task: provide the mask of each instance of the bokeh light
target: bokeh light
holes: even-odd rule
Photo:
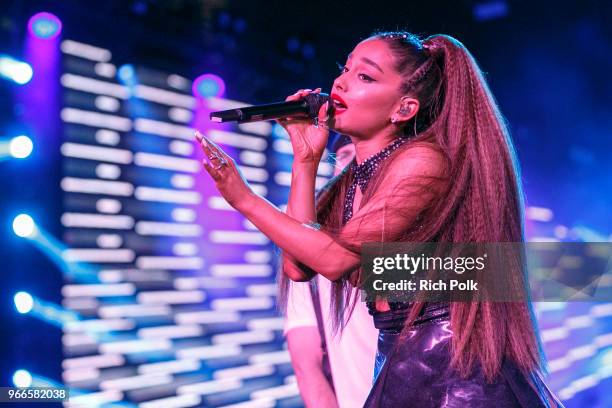
[[[25,62],[19,61],[11,57],[7,56],[0,56],[0,76],[13,81],[19,85],[23,85],[27,83],[31,80],[33,75],[33,71],[31,66]]]
[[[31,153],[33,149],[33,145],[32,140],[28,137],[24,135],[19,136],[15,137],[11,140],[9,149],[11,155],[15,158],[22,159],[28,157]]]
[[[26,370],[20,369],[16,371],[15,372],[13,376],[13,382],[14,386],[26,388],[31,386],[32,382],[32,377],[30,373]]]
[[[29,237],[34,234],[36,228],[33,218],[26,214],[17,215],[13,221],[13,229],[16,235],[20,237]]]
[[[204,74],[196,78],[193,84],[192,90],[195,97],[218,97],[222,96],[225,92],[225,84],[222,78],[214,74]]]
[[[33,35],[41,39],[51,39],[57,37],[61,32],[62,28],[62,24],[58,17],[48,12],[41,12],[34,15],[29,19],[28,26],[29,32]]]
[[[14,295],[14,299],[15,307],[19,313],[24,314],[28,313],[32,310],[34,303],[33,297],[27,292],[20,291]]]

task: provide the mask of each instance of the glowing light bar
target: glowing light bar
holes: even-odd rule
[[[293,155],[293,152],[291,142],[287,140],[283,139],[275,139],[273,142],[273,149],[277,152],[285,154]]]
[[[108,213],[115,214],[121,211],[122,206],[120,201],[112,199],[100,199],[96,201],[96,208],[99,212],[104,213]]]
[[[217,370],[213,373],[213,379],[221,379],[230,378],[243,379],[266,376],[274,374],[275,370],[273,366],[264,364],[259,364],[255,365],[249,365]]]
[[[90,310],[97,309],[99,303],[97,299],[93,298],[66,298],[68,299],[63,299],[61,304],[64,308],[81,311],[86,310]]]
[[[196,371],[201,368],[201,364],[199,360],[174,360],[170,361],[167,361],[155,363],[143,364],[139,366],[137,370],[139,374],[166,373],[164,374],[187,372]]]
[[[267,187],[264,185],[260,184],[256,184],[252,183],[251,186],[252,190],[257,194],[262,196],[266,196],[267,194]]]
[[[135,194],[136,198],[143,201],[151,201],[166,202],[182,204],[199,204],[201,201],[201,197],[200,193],[193,191],[183,191],[171,189],[144,187],[136,187]]]
[[[96,131],[95,136],[97,143],[103,144],[115,146],[115,145],[119,144],[120,140],[120,136],[118,132],[106,129],[101,129]]]
[[[278,284],[253,284],[255,285],[250,285],[246,287],[246,291],[247,295],[255,297],[262,296],[276,296],[278,289]]]
[[[269,176],[268,173],[265,169],[253,167],[243,166],[239,165],[238,167],[246,179],[250,181],[261,182],[266,182]]]
[[[196,220],[197,216],[196,212],[188,208],[174,208],[171,213],[171,215],[172,219],[178,222],[192,222]]]
[[[135,230],[138,234],[143,235],[177,236],[187,236],[196,237],[202,235],[202,229],[200,225],[196,224],[186,224],[170,223],[146,221],[139,221],[136,225]]]
[[[123,131],[130,131],[132,127],[132,121],[128,118],[119,116],[72,108],[63,108],[59,114],[64,122],[80,124],[95,127],[108,128]]]
[[[329,163],[324,162],[320,162],[319,165],[317,172],[318,175],[326,176],[330,176],[332,175],[334,170],[334,166]]]
[[[170,304],[201,303],[205,298],[205,294],[203,291],[196,290],[192,291],[144,291],[137,294],[137,302],[144,304]]]
[[[128,87],[110,82],[73,74],[63,74],[60,79],[62,86],[79,91],[101,95],[105,95],[123,99],[128,99],[130,95]]]
[[[130,249],[88,249],[74,248],[63,251],[63,257],[68,262],[95,262],[118,263],[129,263],[133,261],[135,256],[134,251]]]
[[[142,269],[158,269],[160,268],[172,270],[184,270],[201,269],[204,264],[202,257],[187,257],[155,256],[141,256],[136,261],[136,266]]]
[[[190,290],[199,288],[208,289],[230,289],[235,288],[238,284],[232,280],[223,278],[221,279],[213,277],[207,276],[201,276],[197,277],[183,277],[174,279],[174,287],[179,290]]]
[[[268,251],[260,251],[253,250],[249,251],[244,252],[244,258],[246,262],[251,263],[266,263],[270,261],[272,257],[271,253]]]
[[[145,338],[163,338],[167,339],[197,337],[202,335],[204,331],[200,325],[172,325],[170,326],[160,326],[143,328],[138,330],[137,333],[138,337]]]
[[[257,152],[246,150],[240,153],[239,158],[241,162],[248,165],[257,166],[261,166],[265,165],[266,161],[266,157],[264,154]]]
[[[280,364],[291,363],[291,359],[288,350],[279,351],[259,354],[255,354],[249,357],[249,364],[259,364],[261,363],[266,364]]]
[[[273,317],[275,318],[270,318],[252,319],[247,322],[247,328],[250,330],[271,330],[282,331],[284,328],[284,318],[280,317]]]
[[[545,222],[551,221],[553,218],[553,211],[547,208],[531,206],[526,208],[526,218],[536,221]]]
[[[165,271],[155,270],[145,270],[133,269],[121,270],[107,269],[99,272],[98,276],[101,282],[114,283],[123,281],[134,282],[152,282],[150,281],[165,282],[171,280],[169,273]]]
[[[67,332],[78,332],[80,331],[93,333],[115,331],[119,331],[132,330],[135,326],[135,321],[128,319],[90,319],[88,320],[79,320],[66,322],[63,327],[63,330]]]
[[[121,176],[121,171],[120,167],[116,165],[106,164],[97,165],[95,170],[96,174],[99,178],[108,179],[117,179]]]
[[[172,346],[171,341],[164,339],[146,339],[140,340],[119,341],[104,343],[99,346],[100,353],[115,353],[124,354],[150,351],[169,350]]]
[[[266,277],[271,276],[273,272],[271,266],[267,264],[217,264],[209,266],[211,275],[218,277]]]
[[[213,346],[206,346],[186,348],[177,350],[175,355],[180,359],[193,359],[193,358],[206,360],[209,359],[226,357],[239,355],[242,351],[241,347],[237,345],[215,345]]]
[[[171,314],[171,309],[165,305],[149,305],[129,304],[127,305],[124,304],[120,305],[101,306],[98,312],[101,317],[106,318],[131,317],[156,316],[165,316]]]
[[[181,243],[175,243],[173,246],[172,251],[175,255],[180,256],[192,256],[197,254],[198,252],[198,247],[196,244],[184,242],[179,242]]]
[[[189,394],[184,394],[184,395],[169,397],[162,398],[148,401],[138,404],[138,408],[179,408],[188,407],[199,406],[201,402],[201,398],[199,395]]]
[[[186,90],[186,91],[190,90],[191,86],[191,81],[186,78],[183,77],[175,74],[172,74],[168,76],[166,81],[169,86],[180,90]]]
[[[242,387],[242,382],[236,379],[224,379],[220,380],[215,380],[179,386],[177,390],[177,394],[194,394],[205,395],[212,394],[235,389]]]
[[[149,86],[143,85],[137,85],[135,88],[135,95],[142,99],[170,106],[175,106],[192,109],[196,106],[196,100],[191,96],[182,94],[175,92]]]
[[[172,376],[165,374],[147,374],[145,375],[140,375],[129,377],[122,377],[120,378],[102,381],[100,384],[100,389],[105,390],[119,390],[124,391],[168,384],[172,382]]]
[[[190,110],[179,108],[173,107],[168,110],[168,117],[172,120],[176,122],[185,123],[189,123],[193,118],[193,114]]]
[[[216,310],[227,311],[256,310],[269,309],[273,307],[274,303],[272,299],[268,297],[261,297],[257,298],[249,297],[244,298],[222,298],[211,300],[211,308]]]
[[[123,243],[123,239],[121,235],[115,234],[100,234],[96,239],[97,245],[102,248],[119,248]]]
[[[95,98],[94,105],[100,110],[111,112],[115,112],[119,110],[121,105],[117,99],[105,96],[99,96]]]
[[[94,368],[86,367],[82,368],[67,370],[62,373],[62,378],[64,382],[71,383],[82,381],[94,380],[100,377],[100,373],[99,369]]]
[[[90,228],[113,229],[131,229],[134,224],[134,220],[131,216],[121,215],[108,215],[98,214],[76,213],[63,213],[61,219],[61,223],[66,227],[79,227]]]
[[[109,162],[123,164],[130,164],[132,161],[132,153],[128,150],[80,144],[67,142],[61,145],[61,152],[64,156],[85,159]]]
[[[262,136],[269,136],[272,130],[272,126],[269,122],[265,121],[257,122],[243,123],[238,125],[239,129],[246,132],[251,133]]]
[[[157,154],[139,152],[135,154],[134,163],[139,166],[181,171],[186,172],[195,173],[200,171],[200,165],[197,160]]]
[[[194,139],[194,131],[192,128],[161,121],[142,118],[137,118],[134,122],[134,129],[139,132],[152,134],[165,137],[183,139],[193,141]]]
[[[211,242],[218,243],[244,244],[261,245],[266,245],[269,243],[269,239],[263,234],[259,232],[230,231],[218,230],[214,230],[210,232],[209,238]]]
[[[119,401],[123,399],[123,393],[119,391],[113,390],[91,393],[80,395],[71,395],[68,401],[63,403],[66,408],[72,408],[91,407],[100,406],[105,404]]]
[[[225,405],[221,408],[272,408],[277,405],[274,399],[263,399],[259,398],[261,399],[250,400],[229,405]]]
[[[195,312],[189,312],[177,313],[175,317],[175,321],[180,324],[208,324],[217,323],[236,322],[240,320],[240,316],[239,313],[233,312],[205,311],[199,311]]]
[[[82,368],[101,368],[119,366],[125,364],[125,360],[123,356],[119,354],[104,354],[98,355],[63,359],[62,368],[68,370]]]
[[[67,347],[89,346],[93,346],[97,344],[97,339],[92,335],[88,333],[69,333],[62,336],[62,344]]]
[[[70,40],[64,40],[61,44],[61,51],[66,54],[68,54],[95,61],[108,62],[111,58],[111,53],[109,50],[74,41]]]
[[[594,316],[599,317],[612,316],[612,303],[603,303],[594,306],[590,309],[590,313]]]
[[[135,293],[135,286],[130,283],[123,283],[121,284],[76,284],[64,285],[62,289],[62,295],[66,297],[91,296],[95,297],[118,296],[128,296]]]
[[[31,66],[25,62],[19,61],[7,56],[0,55],[0,76],[5,78],[11,80],[20,85],[24,85],[30,81],[33,75],[33,71]]]
[[[286,398],[299,395],[299,390],[297,384],[289,384],[285,385],[263,389],[255,391],[249,395],[253,399],[262,399],[268,398],[279,399]]]
[[[170,182],[173,187],[176,188],[188,189],[192,188],[195,184],[195,181],[193,177],[187,175],[181,174],[176,174],[172,176],[171,177]]]
[[[208,136],[216,143],[224,144],[225,145],[259,151],[264,151],[267,146],[267,141],[261,137],[248,136],[233,132],[217,130],[208,130]]]
[[[208,107],[212,110],[226,110],[233,109],[241,107],[252,106],[243,102],[213,96],[206,99]]]
[[[218,334],[211,337],[211,342],[214,344],[246,344],[263,343],[272,341],[275,337],[273,333],[268,331],[249,331],[245,332],[239,332]]]
[[[110,63],[109,63],[100,62],[95,64],[94,69],[94,70],[97,75],[109,78],[114,78],[116,74],[116,66]]]
[[[194,148],[194,144],[187,142],[178,140],[174,140],[169,143],[169,149],[173,154],[185,156],[190,156],[193,152]]]

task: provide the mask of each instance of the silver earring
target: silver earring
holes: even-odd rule
[[[397,119],[395,118],[391,118],[391,123],[395,124],[397,121]]]

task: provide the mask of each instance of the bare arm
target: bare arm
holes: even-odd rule
[[[218,190],[228,202],[248,219],[264,234],[284,251],[309,268],[330,280],[335,281],[357,268],[360,262],[359,250],[354,252],[341,245],[335,237],[303,224],[281,211],[265,199],[253,193],[236,165],[235,161],[220,148],[202,135],[196,132],[206,155],[211,162],[203,161],[204,167],[214,180]],[[381,185],[368,203],[362,206],[353,217],[343,228],[340,234],[340,242],[348,237],[352,240],[352,246],[358,245],[362,242],[375,241],[381,238],[390,242],[411,226],[422,209],[437,195],[443,191],[446,181],[440,182],[425,191],[413,181],[423,179],[442,180],[445,172],[445,160],[441,153],[430,147],[420,147],[416,146],[401,152],[390,165]],[[303,280],[303,272],[298,275],[293,271],[288,271],[287,275],[291,280]],[[361,226],[365,220],[366,234],[362,234]],[[385,211],[389,208],[402,211]]]
[[[286,214],[303,223],[316,222],[315,199],[315,185],[318,162],[303,163],[295,161],[292,167],[292,178]],[[284,273],[293,277],[292,279],[298,281],[303,281],[311,279],[315,273],[299,263],[296,259],[286,252],[283,252],[282,261],[282,265]]]
[[[287,341],[292,363],[296,376],[301,395],[305,403],[306,407],[319,407],[334,408],[338,407],[337,401],[334,392],[323,373],[321,342],[320,336],[317,327],[311,326],[306,327],[297,327],[290,330],[287,334]]]

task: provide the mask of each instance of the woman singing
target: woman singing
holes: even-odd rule
[[[287,119],[280,121],[290,136],[294,153],[291,188],[286,215],[260,196],[253,193],[232,160],[216,144],[197,134],[208,160],[203,165],[226,200],[283,251],[283,275],[294,281],[310,280],[317,272],[335,283],[332,309],[338,329],[350,316],[352,286],[359,281],[361,243],[370,242],[523,242],[523,206],[516,161],[506,126],[480,70],[471,54],[460,42],[446,35],[435,35],[423,40],[408,32],[386,32],[373,35],[355,46],[333,84],[330,106],[322,106],[317,123],[304,119]],[[390,303],[380,298],[368,304],[380,333],[374,385],[364,406],[371,407],[548,407],[562,406],[542,381],[543,361],[530,302],[432,302]],[[315,197],[315,174],[328,139],[328,127],[351,138],[356,150],[356,158]],[[313,91],[301,90],[286,100],[296,100]]]

